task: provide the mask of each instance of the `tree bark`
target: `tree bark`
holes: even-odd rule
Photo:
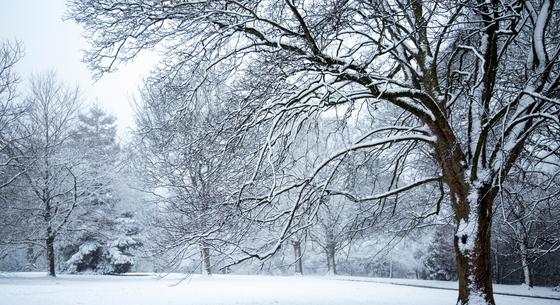
[[[331,275],[336,275],[336,242],[332,241],[327,244],[327,245],[326,249],[328,270],[328,274]]]
[[[392,255],[390,255],[389,258],[389,278],[393,278],[393,264]]]
[[[46,240],[46,249],[47,257],[49,265],[49,275],[53,277],[54,277],[56,276],[55,265],[54,240],[54,236],[53,236],[49,234]]]
[[[210,275],[212,274],[211,270],[210,251],[209,247],[207,245],[203,245],[202,248],[201,253],[202,251],[202,274],[205,275]]]
[[[495,273],[492,275],[495,276],[495,281],[497,284],[501,284],[501,267],[499,255],[499,243],[498,245],[497,243],[496,248],[494,255],[494,264],[493,266]]]
[[[432,124],[431,128],[437,138],[434,155],[441,167],[443,175],[443,181],[449,188],[452,209],[453,209],[456,223],[454,241],[459,289],[457,304],[464,305],[478,305],[483,304],[494,305],[492,278],[491,237],[492,213],[492,206],[498,191],[494,183],[494,178],[490,173],[479,167],[478,163],[475,164],[476,168],[469,168],[465,161],[467,159],[458,143],[453,132],[449,127]]]
[[[301,245],[300,241],[293,241],[292,244],[293,244],[295,260],[295,274],[297,275],[301,275],[303,274],[302,270],[303,270],[302,266],[302,262]]]
[[[527,243],[527,238],[525,237],[519,242],[520,260],[523,272],[524,280],[524,284],[528,287],[533,287],[529,263],[529,259]]]
[[[32,243],[30,243],[27,245],[26,254],[26,258],[27,262],[26,271],[33,271],[35,266],[35,261],[34,248]]]
[[[496,191],[490,187],[471,185],[469,195],[464,193],[460,194],[452,192],[453,204],[456,216],[456,233],[454,238],[459,284],[459,295],[457,303],[462,305],[485,304],[496,304],[493,297],[491,255],[491,239],[492,205]]]

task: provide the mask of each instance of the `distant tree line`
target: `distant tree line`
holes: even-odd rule
[[[0,45],[0,101],[2,108],[1,150],[0,155],[2,162],[0,172],[2,183],[0,190],[0,264],[3,270],[40,270],[46,266],[50,275],[54,277],[57,271],[78,272],[120,273],[129,271],[134,264],[133,251],[142,244],[139,238],[140,228],[132,213],[121,206],[122,197],[114,190],[121,171],[123,159],[120,147],[116,140],[115,118],[107,114],[98,106],[94,106],[88,111],[80,114],[81,98],[78,88],[65,85],[58,80],[54,71],[32,76],[26,89],[22,89],[14,67],[22,55],[22,46],[18,43],[2,41]]]

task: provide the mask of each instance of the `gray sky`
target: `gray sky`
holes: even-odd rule
[[[130,104],[133,96],[137,96],[138,89],[142,80],[157,61],[156,56],[146,54],[125,66],[120,66],[118,71],[104,76],[96,83],[92,78],[92,74],[85,64],[81,62],[83,54],[82,50],[88,47],[87,41],[81,35],[81,27],[73,22],[61,20],[66,10],[64,0],[0,0],[0,39],[18,40],[24,44],[25,56],[17,67],[18,72],[23,80],[20,89],[24,89],[27,84],[26,79],[33,73],[38,73],[51,69],[55,70],[59,78],[68,83],[79,85],[86,103],[92,103],[97,100],[107,111],[118,117],[119,135],[125,138],[127,130],[133,123],[133,112]]]

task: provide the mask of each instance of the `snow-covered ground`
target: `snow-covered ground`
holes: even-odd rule
[[[447,281],[432,281],[409,279],[372,278],[362,277],[351,277],[339,276],[337,279],[353,281],[363,281],[381,283],[388,283],[400,285],[407,285],[423,287],[429,287],[449,289],[457,289],[458,285],[457,282]],[[560,300],[560,292],[548,287],[537,287],[529,288],[525,286],[515,285],[500,285],[494,284],[493,286],[495,294],[508,294],[532,296],[556,298]]]
[[[0,273],[0,305],[99,305],[154,305],[158,304],[175,305],[215,304],[224,305],[236,304],[283,305],[341,304],[348,305],[360,304],[377,305],[422,305],[455,304],[457,291],[394,285],[385,283],[373,282],[366,278],[324,277],[283,277],[261,276],[217,275],[210,277],[193,276],[181,281],[185,277],[174,273],[163,278],[152,275],[121,276],[75,275],[61,275],[56,278],[50,278],[41,273]],[[497,303],[503,305],[560,305],[560,301],[497,295]],[[527,291],[518,286],[507,290],[522,294]],[[543,288],[547,295],[554,292]]]

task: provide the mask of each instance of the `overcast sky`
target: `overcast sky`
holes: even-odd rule
[[[68,83],[80,85],[86,103],[97,101],[109,112],[118,117],[119,135],[125,138],[128,129],[133,123],[133,112],[130,104],[133,96],[137,96],[138,89],[142,81],[156,61],[154,56],[144,55],[125,66],[120,66],[119,71],[104,76],[96,83],[92,78],[92,73],[82,61],[83,54],[82,50],[88,48],[88,42],[82,36],[82,30],[80,26],[71,21],[62,21],[65,10],[65,0],[0,0],[0,39],[18,40],[24,44],[25,56],[16,68],[24,81],[19,89],[24,89],[27,84],[26,79],[33,73],[38,73],[51,69],[55,70],[59,78]]]

